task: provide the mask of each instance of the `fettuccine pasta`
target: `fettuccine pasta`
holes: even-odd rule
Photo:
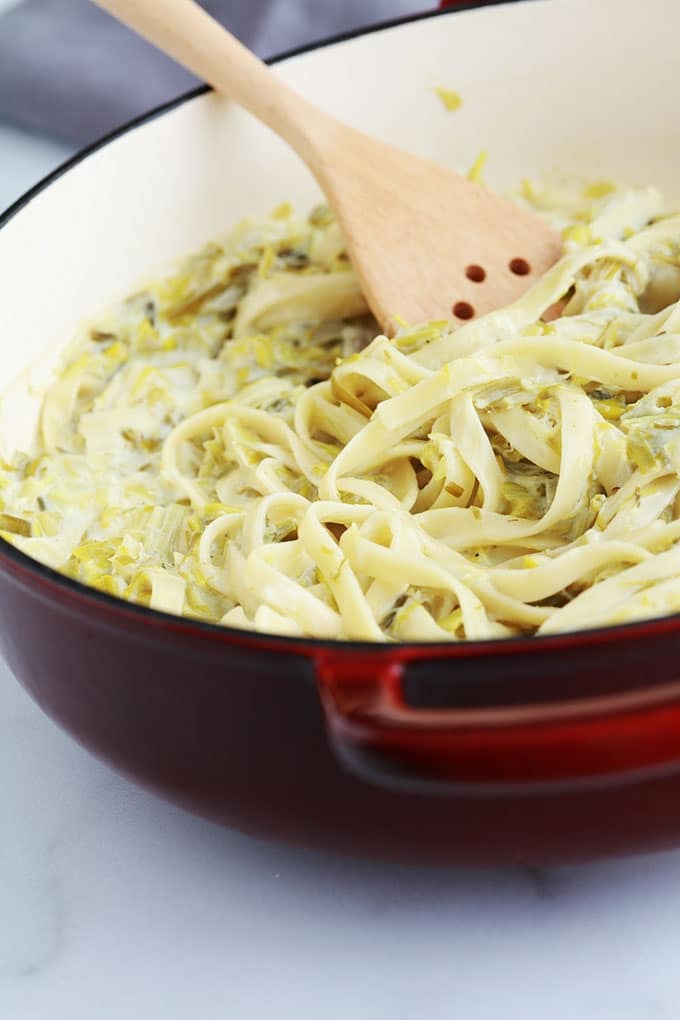
[[[519,198],[564,230],[565,254],[549,273],[512,306],[466,323],[405,324],[393,340],[376,334],[337,226],[323,206],[301,222],[284,206],[266,224],[245,224],[91,324],[76,337],[43,401],[39,447],[2,465],[1,535],[28,554],[84,584],[168,612],[281,635],[373,641],[451,641],[549,634],[673,613],[680,607],[680,222],[654,188],[626,189],[607,184],[542,187],[526,182]]]

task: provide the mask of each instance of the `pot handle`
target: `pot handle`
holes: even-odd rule
[[[424,709],[410,707],[403,698],[404,661],[349,650],[324,653],[316,660],[316,675],[331,743],[342,764],[362,779],[402,791],[412,789],[437,793],[524,793],[562,787],[581,787],[619,781],[626,776],[656,775],[680,766],[680,698],[619,707],[583,703],[550,718],[544,708],[531,712]],[[462,661],[450,668],[465,668]]]

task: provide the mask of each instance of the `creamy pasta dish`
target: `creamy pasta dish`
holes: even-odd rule
[[[655,188],[625,189],[607,183],[540,186],[526,181],[519,198],[564,230],[565,256],[513,306],[465,323],[404,324],[393,340],[376,333],[334,219],[324,206],[302,220],[284,205],[266,223],[246,223],[85,327],[74,337],[44,398],[38,447],[0,465],[1,537],[51,568],[109,594],[169,612],[235,627],[293,636],[376,641],[451,641],[556,633],[680,611],[680,222]]]

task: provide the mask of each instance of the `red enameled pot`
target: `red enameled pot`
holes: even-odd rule
[[[125,774],[189,809],[248,832],[316,847],[413,861],[542,863],[668,847],[680,842],[680,621],[677,617],[551,638],[439,646],[430,644],[371,646],[267,637],[183,620],[127,604],[74,583],[0,542],[0,638],[4,655],[16,676],[46,712],[86,747]],[[675,23],[664,34],[652,30],[660,19],[622,12],[616,0],[530,0],[419,17],[307,50],[284,59],[279,70],[288,80],[346,119],[415,150],[455,164],[472,161],[482,138],[500,167],[499,187],[530,169],[569,164],[581,172],[635,177],[668,186],[667,130],[680,76],[674,51],[680,13],[668,0],[649,1]],[[132,287],[150,270],[193,248],[247,211],[265,210],[289,195],[303,205],[314,198],[313,183],[282,144],[232,106],[203,90],[153,113],[77,157],[15,205],[0,221],[0,276],[8,290],[0,308],[4,384],[21,377],[0,407],[0,438],[4,449],[27,442],[36,423],[38,375],[28,368],[43,349],[57,350],[81,318]],[[633,82],[609,53],[613,23],[619,48],[629,40],[645,57],[646,83]],[[431,97],[437,83],[459,88],[467,105],[453,118]]]

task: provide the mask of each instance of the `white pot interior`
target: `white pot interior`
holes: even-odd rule
[[[680,72],[676,51],[680,30],[680,7],[675,0],[526,0],[516,3],[431,18],[372,33],[287,60],[276,68],[285,80],[338,117],[392,143],[455,168],[467,169],[482,149],[489,151],[488,182],[505,189],[524,176],[556,171],[657,184],[673,195],[680,153],[680,134],[674,130]],[[0,230],[0,337],[2,341],[0,427],[0,453],[29,448],[36,426],[40,395],[60,350],[80,322],[247,215],[265,214],[285,199],[303,208],[318,200],[318,189],[305,168],[282,142],[228,101],[209,94],[192,100],[104,145],[42,191]],[[462,110],[448,114],[431,89],[437,85],[457,90],[465,101]]]

